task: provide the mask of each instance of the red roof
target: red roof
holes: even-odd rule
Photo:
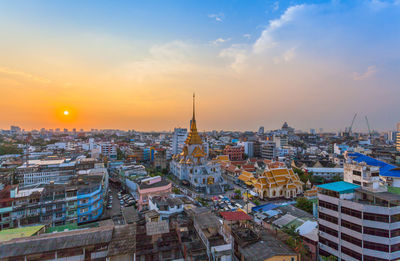
[[[225,220],[232,221],[249,220],[253,219],[247,214],[242,211],[237,211],[229,212],[231,211],[227,211],[225,212],[220,212],[220,214]]]

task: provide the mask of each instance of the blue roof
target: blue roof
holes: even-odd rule
[[[328,190],[334,191],[340,193],[338,194],[350,193],[354,191],[354,189],[359,188],[360,186],[355,184],[343,181],[340,181],[336,182],[319,185],[317,187]]]
[[[378,160],[360,153],[349,153],[348,155],[352,160],[360,163],[361,162],[365,162],[367,165],[379,167],[380,169],[380,174],[381,176],[392,177],[400,177],[400,168],[397,167],[393,165],[387,163],[383,161]]]
[[[257,206],[252,208],[252,211],[264,211],[262,212],[268,211],[274,209],[278,207],[277,205],[271,203],[267,203],[267,204]]]

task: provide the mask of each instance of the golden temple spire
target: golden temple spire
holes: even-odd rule
[[[201,138],[198,133],[196,124],[195,115],[195,95],[193,92],[193,114],[191,122],[190,131],[186,140],[186,144],[202,144],[202,142]]]

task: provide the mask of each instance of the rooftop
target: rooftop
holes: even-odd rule
[[[379,167],[380,169],[380,174],[381,176],[394,177],[400,177],[400,168],[382,161],[365,155],[360,153],[349,153],[348,156],[350,159],[359,163],[364,162],[368,165],[373,166]]]
[[[44,225],[40,225],[38,226],[33,226],[17,228],[1,230],[0,233],[0,242],[7,241],[12,240],[10,239],[18,238],[29,237],[34,235],[43,228],[44,228]]]
[[[247,220],[251,220],[252,218],[244,212],[242,211],[235,211],[231,212],[225,211],[227,212],[220,212],[220,214],[225,220],[232,221]]]
[[[335,182],[319,185],[316,187],[320,188],[337,192],[340,194],[351,193],[356,189],[360,187],[361,186],[351,183],[350,183],[343,181],[337,181],[339,182]]]
[[[272,257],[277,256],[281,257],[284,256],[296,256],[296,253],[292,250],[286,245],[282,242],[273,236],[264,232],[261,236],[261,241],[256,242],[258,243],[251,244],[242,248],[241,251],[245,259],[245,260],[256,261],[261,261],[266,260]]]

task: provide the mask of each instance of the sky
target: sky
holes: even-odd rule
[[[108,1],[48,0],[14,1],[0,0],[0,128],[8,129],[11,124],[27,129],[54,128],[107,128],[144,131],[172,130],[176,127],[188,127],[192,112],[192,93],[196,92],[196,119],[199,130],[256,130],[263,125],[266,130],[280,128],[285,120],[296,129],[322,128],[327,131],[337,131],[349,126],[354,114],[359,113],[354,125],[354,131],[365,131],[367,127],[364,116],[368,116],[372,130],[393,130],[400,117],[400,0],[340,1],[298,1],[236,0],[200,1],[188,0]]]

